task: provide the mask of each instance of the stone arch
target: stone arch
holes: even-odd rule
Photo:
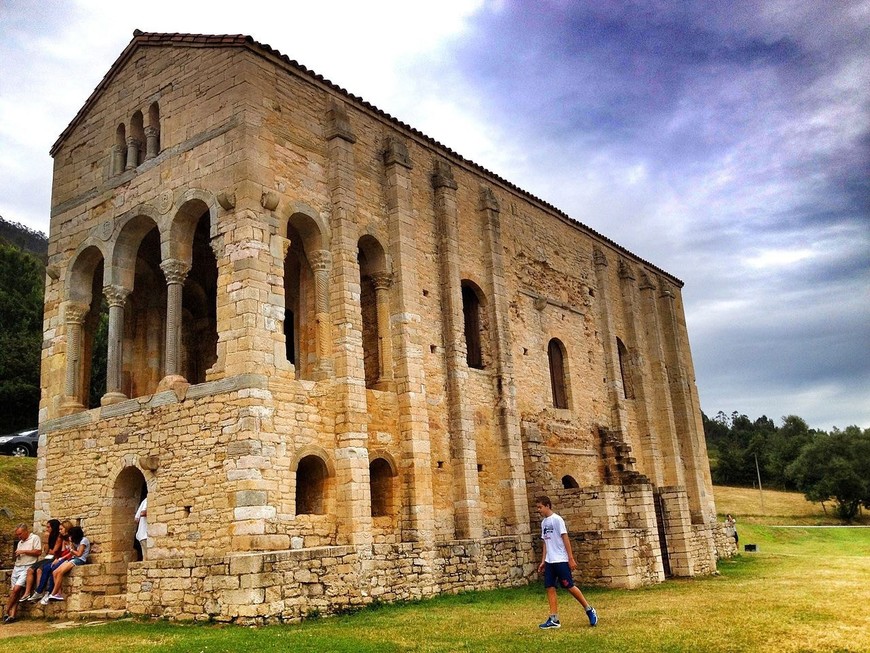
[[[466,349],[466,361],[469,368],[484,369],[488,366],[489,353],[488,349],[489,321],[486,306],[485,295],[479,285],[468,279],[462,279],[461,285],[464,334]]]
[[[334,463],[321,447],[310,445],[300,449],[295,457],[291,466],[294,503],[296,515],[321,515],[330,512],[334,492],[335,472]]]
[[[83,243],[70,261],[66,278],[65,296],[67,300],[64,318],[66,326],[66,375],[64,392],[67,412],[97,406],[100,398],[105,391],[107,307],[103,299],[102,290],[105,273],[105,262],[103,250],[98,242],[89,240]]]
[[[132,116],[130,122],[130,131],[127,138],[128,151],[126,164],[125,168],[128,170],[136,168],[143,161],[142,152],[142,148],[145,142],[144,121],[142,112],[138,110]]]
[[[167,326],[173,333],[167,332],[167,375],[182,375],[189,383],[203,383],[206,379],[206,371],[213,367],[217,360],[218,329],[217,324],[217,286],[218,272],[217,261],[212,245],[215,212],[207,201],[213,201],[211,195],[193,189],[181,196],[181,203],[170,223],[161,245],[163,260],[161,265],[167,285]]]
[[[559,338],[552,338],[548,344],[547,351],[549,367],[552,402],[553,407],[561,409],[568,409],[570,405],[570,387],[568,371],[567,349]]]
[[[284,260],[284,297],[285,305],[283,331],[285,339],[285,357],[295,368],[297,378],[311,378],[327,353],[328,347],[328,283],[330,255],[326,245],[328,241],[322,221],[317,214],[306,210],[293,213],[288,217],[285,227],[289,244]]]
[[[567,474],[562,476],[561,481],[563,489],[579,489],[579,484],[573,476]]]
[[[209,238],[214,239],[219,235],[217,222],[218,210],[219,205],[214,194],[204,189],[191,188],[182,193],[175,203],[176,209],[161,245],[163,259],[177,259],[190,262],[189,256],[194,231],[200,218],[205,211],[209,212],[210,223]]]
[[[157,211],[149,205],[141,205],[118,220],[120,227],[108,256],[109,272],[106,278],[106,284],[118,285],[128,289],[132,289],[134,280],[136,259],[139,246],[143,238],[154,228],[158,228],[159,216]]]
[[[396,479],[398,475],[397,466],[393,457],[386,451],[371,451],[370,456],[369,470],[371,505],[371,517],[382,517],[393,516],[397,513],[396,498]]]
[[[105,262],[105,255],[102,244],[93,239],[87,239],[77,250],[68,263],[65,284],[65,296],[68,301],[90,304],[92,296],[94,274],[101,263]],[[104,278],[100,277],[99,282],[102,287]]]
[[[162,376],[163,366],[166,311],[166,286],[161,268],[161,233],[157,221],[145,212],[153,213],[152,207],[142,206],[123,222],[113,248],[109,281],[106,289],[110,312],[107,396],[103,401],[110,403],[125,398],[154,393]]]
[[[291,224],[294,228],[305,241],[304,246],[310,251],[330,248],[330,231],[328,222],[322,217],[320,213],[304,202],[294,202],[282,208],[275,212],[279,220],[278,227],[278,233],[286,233]]]
[[[134,543],[136,526],[133,518],[144,494],[149,495],[151,489],[143,472],[130,456],[126,456],[122,463],[116,466],[119,470],[108,477],[114,479],[108,488],[107,502],[109,511],[108,518],[108,534],[107,541],[103,543],[101,549],[104,555],[104,562],[121,564],[125,566],[137,558]],[[119,575],[124,583],[126,580],[126,569]],[[151,506],[153,511],[153,501]]]
[[[388,271],[386,254],[382,245],[373,235],[365,234],[359,239],[357,258],[360,277],[360,307],[362,322],[362,338],[366,387],[374,388],[392,376],[389,307],[389,289],[391,278]]]

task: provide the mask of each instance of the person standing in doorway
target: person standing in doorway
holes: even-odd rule
[[[141,502],[138,509],[135,514],[134,520],[137,525],[137,529],[135,537],[141,552],[141,560],[145,560],[147,553],[147,541],[148,537],[147,524],[147,495]]]

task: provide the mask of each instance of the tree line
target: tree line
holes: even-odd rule
[[[756,485],[760,476],[763,487],[803,492],[809,501],[834,501],[839,518],[849,521],[857,516],[861,507],[870,509],[870,431],[853,425],[841,430],[835,426],[830,432],[810,428],[802,418],[794,415],[783,417],[780,427],[765,415],[753,420],[735,411],[729,416],[721,411],[711,419],[702,412],[702,417],[714,484],[751,487]]]
[[[35,426],[37,422],[40,387],[39,376],[42,345],[45,263],[47,256],[47,237],[16,223],[8,222],[0,216],[0,421],[0,434]]]

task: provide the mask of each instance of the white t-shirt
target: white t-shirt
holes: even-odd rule
[[[564,562],[568,562],[568,554],[561,536],[568,532],[564,521],[558,514],[554,513],[548,517],[544,518],[541,523],[541,538],[544,542],[546,546],[546,553],[545,562],[549,563]]]
[[[136,539],[140,541],[148,539],[147,526],[147,516],[144,516],[140,513],[147,510],[147,496],[141,503],[135,515],[135,520],[137,521],[138,525],[136,533]]]
[[[15,551],[30,550],[42,550],[41,539],[36,533],[32,533],[23,541],[19,541]],[[15,566],[26,566],[31,565],[37,561],[39,557],[38,555],[21,555],[16,557],[15,562]]]

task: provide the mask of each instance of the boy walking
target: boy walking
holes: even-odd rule
[[[538,626],[542,629],[552,629],[561,627],[558,614],[556,587],[557,583],[569,591],[585,610],[591,626],[597,626],[598,618],[595,609],[588,603],[580,589],[574,585],[571,571],[578,567],[573,555],[564,520],[557,514],[553,512],[550,497],[541,496],[536,499],[536,509],[542,518],[541,527],[541,536],[543,543],[542,558],[538,568],[544,575],[550,614],[546,621]]]

